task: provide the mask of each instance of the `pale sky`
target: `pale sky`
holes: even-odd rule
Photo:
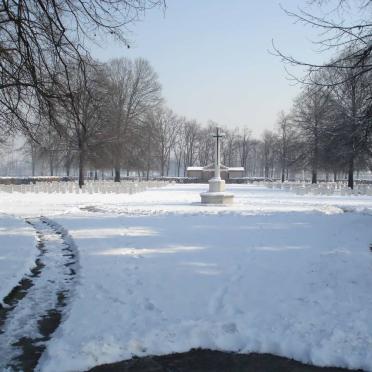
[[[101,43],[102,47],[94,47],[92,55],[102,61],[124,56],[129,58],[142,57],[147,59],[158,73],[167,105],[178,114],[205,124],[209,119],[231,128],[246,126],[252,130],[255,136],[259,136],[264,129],[273,129],[280,110],[289,111],[292,100],[301,89],[288,80],[280,59],[270,54],[272,38],[283,51],[303,59],[309,59],[313,61],[324,61],[325,56],[317,54],[315,46],[309,41],[316,35],[311,28],[295,23],[283,11],[277,1],[270,0],[260,1],[238,0],[167,0],[167,8],[164,14],[159,8],[148,12],[143,21],[132,26],[130,38],[134,43],[130,49],[106,40]],[[294,10],[306,2],[295,0],[282,0],[281,5],[289,9]]]

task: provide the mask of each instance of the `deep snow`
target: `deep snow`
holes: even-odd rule
[[[298,196],[291,193],[244,185],[228,185],[228,190],[236,193],[235,205],[227,207],[201,206],[199,194],[207,185],[176,185],[135,195],[11,194],[1,204],[0,211],[17,213],[24,216],[45,214],[68,230],[79,251],[80,263],[79,281],[67,318],[56,332],[40,362],[41,371],[70,371],[83,370],[98,364],[129,358],[134,355],[163,354],[198,347],[245,352],[268,352],[319,365],[329,365],[372,370],[372,255],[368,247],[372,240],[372,197],[350,196]]]

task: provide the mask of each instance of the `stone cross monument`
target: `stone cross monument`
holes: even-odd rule
[[[214,179],[221,179],[220,176],[220,138],[221,140],[224,136],[224,134],[222,133],[220,133],[220,128],[217,127],[216,130],[216,134],[212,136],[215,138],[216,138],[215,155],[215,170]]]
[[[229,204],[233,203],[234,194],[225,192],[225,181],[221,179],[220,172],[220,139],[224,137],[224,134],[220,132],[220,128],[216,127],[216,134],[212,137],[216,138],[215,153],[215,162],[214,177],[209,180],[209,191],[200,194],[201,198],[201,202],[204,204]]]

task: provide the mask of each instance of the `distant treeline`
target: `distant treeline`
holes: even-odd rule
[[[93,60],[83,42],[93,30],[105,32],[127,43],[121,25],[127,25],[148,9],[164,2],[154,0],[93,2],[88,9],[69,1],[62,1],[63,6],[30,0],[24,7],[17,0],[7,4],[2,21],[0,92],[0,119],[1,141],[5,143],[7,137],[21,134],[27,140],[23,150],[31,160],[32,175],[43,173],[52,176],[63,172],[68,177],[77,169],[79,185],[83,185],[88,171],[98,177],[98,171],[111,173],[116,182],[134,172],[140,177],[184,175],[188,166],[207,165],[213,162],[214,142],[211,133],[217,125],[224,127],[225,135],[221,148],[222,162],[228,166],[243,166],[248,177],[280,178],[283,182],[304,171],[311,173],[311,182],[316,183],[321,172],[329,180],[347,177],[349,186],[353,188],[355,172],[372,169],[372,77],[370,22],[363,23],[359,28],[358,35],[348,33],[349,41],[340,42],[337,55],[322,68],[309,67],[310,78],[306,81],[290,112],[280,114],[275,130],[264,132],[261,138],[253,138],[248,127],[231,129],[231,122],[226,126],[212,122],[204,126],[197,122],[177,115],[165,106],[158,77],[149,62],[141,58],[134,60],[122,57],[103,64]],[[335,26],[336,35],[342,35],[343,29]],[[115,13],[111,8],[115,3]]]

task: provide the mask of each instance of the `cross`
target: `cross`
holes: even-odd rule
[[[212,136],[215,138],[216,138],[216,148],[215,167],[215,179],[220,178],[220,145],[219,140],[224,137],[224,133],[220,133],[220,128],[218,127],[216,127],[216,134]]]

